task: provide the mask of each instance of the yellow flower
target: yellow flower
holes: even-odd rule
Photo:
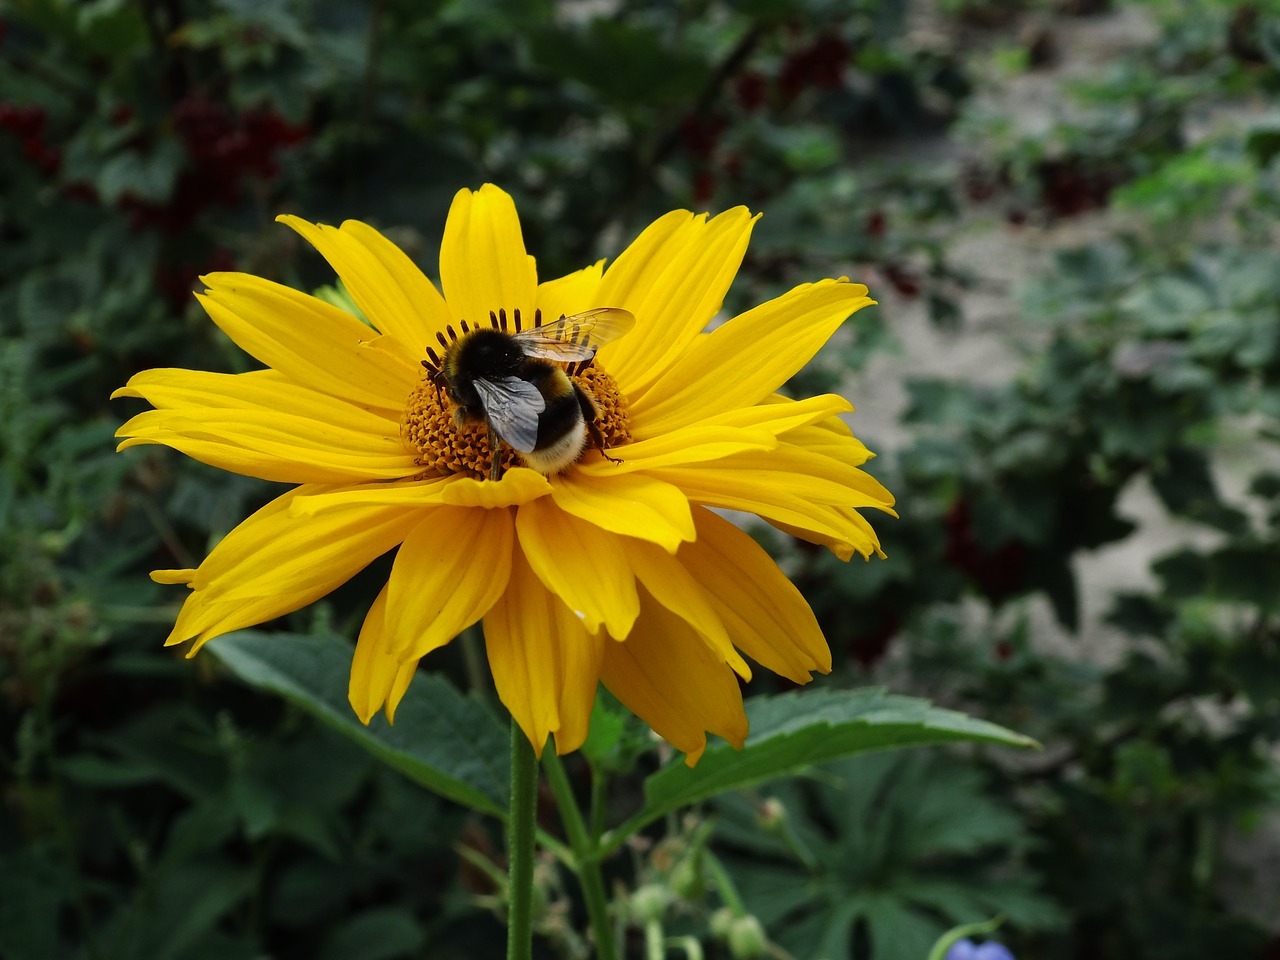
[[[831,668],[830,653],[808,604],[759,545],[716,510],[746,511],[841,556],[880,554],[878,540],[859,508],[891,511],[892,496],[860,467],[871,455],[838,417],[852,408],[836,395],[794,400],[776,394],[851,313],[872,302],[863,286],[841,279],[802,285],[707,332],[737,271],[756,218],[740,207],[711,218],[677,210],[656,220],[614,261],[539,284],[511,197],[488,184],[455,196],[441,243],[439,291],[394,244],[363,222],[348,221],[338,228],[280,217],[329,260],[367,321],[269,280],[232,272],[207,275],[199,300],[220,329],[267,368],[239,375],[162,368],[139,373],[114,395],[144,398],[154,406],[121,426],[122,448],[158,442],[225,470],[296,485],[230,531],[197,569],[155,571],[153,579],[191,588],[167,644],[208,639],[289,613],[329,593],[377,557],[398,547],[391,573],[363,623],[351,665],[350,702],[364,723],[383,706],[391,718],[421,658],[480,620],[497,692],[537,751],[552,734],[560,754],[583,744],[598,681],[694,763],[712,731],[740,747],[748,731],[738,682],[751,676],[745,657],[800,684]],[[599,408],[608,457],[593,448],[560,474],[544,475],[508,456],[500,480],[487,479],[490,451],[483,427],[457,424],[422,362],[443,331],[488,324],[491,311],[553,318],[601,307],[627,310],[636,327],[603,349],[576,381]]]

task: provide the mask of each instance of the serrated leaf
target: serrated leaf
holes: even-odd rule
[[[314,637],[245,631],[213,639],[208,647],[232,671],[249,685],[282,695],[354,741],[414,781],[447,798],[474,809],[500,817],[505,815],[509,760],[507,734],[482,704],[458,691],[443,678],[428,673],[418,676],[398,708],[394,727],[379,714],[367,728],[359,722],[347,702],[346,690],[351,658],[351,645],[337,637]]]
[[[802,772],[815,765],[870,751],[949,742],[988,742],[1020,747],[1036,746],[1035,740],[994,724],[953,711],[935,707],[925,700],[889,694],[878,687],[846,691],[814,691],[753,698],[746,704],[752,732],[741,752],[722,742],[709,746],[695,769],[675,763],[651,775],[644,783],[645,808],[633,821],[649,822],[664,814],[723,792]]]

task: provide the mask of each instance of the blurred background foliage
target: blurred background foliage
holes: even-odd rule
[[[189,295],[204,271],[241,269],[309,289],[333,281],[320,260],[271,219],[283,211],[326,222],[362,218],[388,231],[431,275],[449,197],[490,180],[513,193],[544,277],[615,252],[659,212],[746,204],[765,213],[728,307],[745,306],[807,279],[846,273],[871,284],[883,307],[861,312],[794,389],[847,391],[857,405],[892,387],[907,390],[893,433],[858,433],[882,455],[873,470],[899,497],[900,521],[880,524],[888,561],[844,566],[802,544],[767,539],[817,610],[838,659],[834,684],[885,683],[1032,733],[1047,749],[1029,759],[991,750],[861,758],[670,821],[615,868],[621,892],[662,884],[670,928],[704,931],[709,910],[738,896],[793,958],[912,959],[945,927],[1004,913],[1002,937],[1022,959],[1280,958],[1280,589],[1280,171],[1280,8],[1271,0],[933,0],[904,4],[866,0],[540,0],[7,0],[0,18],[0,955],[8,958],[452,958],[499,954],[504,930],[489,908],[501,842],[492,825],[419,789],[279,701],[244,689],[209,656],[189,663],[161,646],[179,598],[146,580],[150,568],[189,566],[273,490],[150,447],[115,456],[111,434],[128,413],[105,399],[136,370],[157,366],[247,369]],[[980,379],[908,376],[900,316],[921,315],[944,345],[982,334],[969,305],[984,281],[953,254],[975,231],[1054,251],[1022,276],[1004,336],[1014,359]],[[1085,74],[1055,75],[1075,23],[1142,23],[1134,42]],[[377,569],[277,627],[353,634],[377,584]],[[581,957],[580,910],[549,876],[542,946],[548,956]],[[1033,115],[1002,109],[999,92],[1035,80],[1053,92]],[[611,796],[626,815],[634,753],[619,765]],[[462,655],[449,649],[428,667],[467,683]],[[1126,570],[1115,586],[1089,572],[1102,556]],[[710,957],[731,956],[729,940],[707,943]]]

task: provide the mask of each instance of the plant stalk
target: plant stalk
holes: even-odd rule
[[[601,867],[602,859],[598,836],[594,836],[589,832],[562,764],[553,751],[548,751],[545,765],[550,786],[573,854],[574,868],[582,890],[595,945],[597,960],[617,960],[617,947],[608,912],[608,904]]]
[[[531,744],[513,717],[511,723],[511,781],[509,817],[507,827],[507,838],[509,865],[508,886],[508,931],[507,960],[532,960],[532,944],[533,865],[535,851],[538,763]]]

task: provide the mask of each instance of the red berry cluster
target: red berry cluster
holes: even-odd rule
[[[851,53],[848,43],[839,36],[825,34],[791,53],[784,62],[777,78],[778,92],[784,102],[789,103],[808,88],[833,89],[841,85]]]
[[[1068,157],[1060,159],[1046,159],[1037,164],[1035,173],[1040,185],[1042,202],[1058,217],[1070,217],[1106,206],[1112,189],[1122,178],[1079,158]]]
[[[122,199],[122,206],[131,212],[135,228],[152,227],[169,234],[179,233],[187,227],[209,206],[233,204],[241,198],[246,181],[252,178],[271,180],[279,173],[278,152],[305,139],[309,133],[305,127],[290,124],[272,109],[259,110],[237,115],[224,105],[197,94],[186,97],[174,107],[173,126],[190,162],[179,176],[172,195],[165,204],[156,204],[129,197]],[[125,113],[121,122],[127,122],[129,115]]]
[[[727,105],[729,112],[736,105],[742,112],[750,114],[771,105],[776,109],[786,107],[806,89],[833,89],[842,85],[851,54],[850,45],[838,35],[827,33],[811,39],[796,40],[772,77],[757,69],[741,69],[729,82],[732,98]],[[737,153],[720,150],[720,138],[730,124],[723,109],[713,113],[691,113],[680,122],[680,140],[695,163],[691,186],[695,203],[701,204],[711,200],[720,176],[737,179],[743,160]]]
[[[21,140],[23,154],[47,176],[55,174],[61,166],[62,156],[58,149],[49,145],[44,138],[47,121],[45,109],[36,105],[19,105],[8,102],[0,102],[0,127]]]

